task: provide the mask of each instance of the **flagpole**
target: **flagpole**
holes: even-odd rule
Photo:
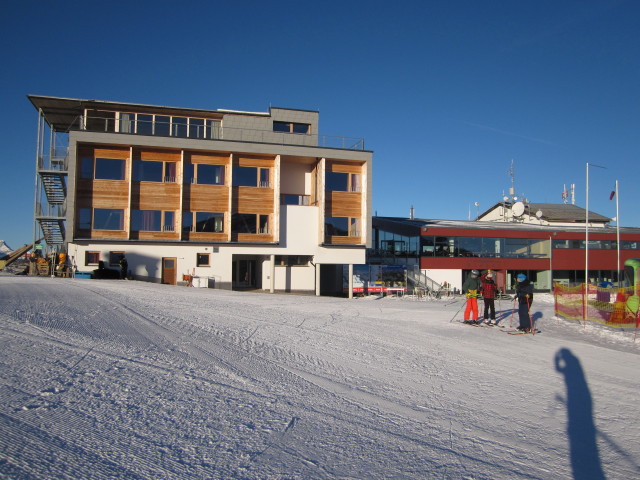
[[[621,285],[620,273],[621,269],[620,258],[620,248],[621,250],[620,241],[620,229],[619,206],[618,179],[615,183],[616,209],[616,225],[617,247],[617,269],[618,285],[619,289]]]
[[[590,165],[587,161],[586,166],[586,200],[585,223],[585,278],[583,304],[583,318],[584,324],[586,327],[587,313],[588,287],[589,283],[588,268],[589,233],[589,167]],[[591,165],[599,168],[606,169],[606,167],[594,164]]]

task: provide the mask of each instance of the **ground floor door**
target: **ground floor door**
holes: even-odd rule
[[[244,259],[243,256],[234,256],[232,263],[232,289],[252,289],[259,288],[258,281],[258,263],[256,259],[248,256]]]
[[[162,257],[162,272],[161,283],[163,284],[176,285],[177,281],[177,258],[173,257]]]

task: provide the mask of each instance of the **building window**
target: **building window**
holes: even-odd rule
[[[95,179],[114,180],[125,180],[125,169],[126,161],[121,159],[99,158],[95,158]]]
[[[112,266],[119,266],[120,258],[124,256],[125,255],[125,251],[110,251],[109,254],[109,265]]]
[[[312,260],[312,256],[304,255],[275,255],[275,266],[308,266],[309,262]]]
[[[338,172],[326,172],[326,191],[333,191],[356,192],[361,191],[361,174]]]
[[[326,217],[325,220],[325,234],[328,236],[348,236],[349,232],[349,219],[346,217]]]
[[[274,121],[273,124],[273,132],[287,133],[304,134],[309,134],[311,129],[311,125],[309,124],[292,122]]]
[[[232,230],[234,233],[255,234],[269,234],[269,215],[261,214],[254,214],[234,213],[232,216]]]
[[[188,119],[183,117],[172,117],[172,121],[171,136],[182,138],[187,138],[188,130]]]
[[[271,188],[270,177],[270,168],[251,167],[239,166],[233,166],[233,186],[257,187],[266,188]]]
[[[115,132],[115,121],[116,113],[112,112],[96,110],[86,110],[85,126],[86,130],[102,132]]]
[[[153,115],[137,114],[136,131],[137,135],[153,135],[154,118]]]
[[[86,251],[85,254],[85,265],[89,266],[90,265],[98,265],[100,260],[100,252],[98,251]]]
[[[197,267],[206,267],[210,266],[210,254],[208,253],[197,253],[197,257],[196,261]]]
[[[154,210],[131,210],[131,231],[162,231],[162,211]]]
[[[133,164],[133,180],[137,181],[158,182],[175,183],[176,181],[177,164],[174,162],[152,161],[144,160],[146,161],[136,160]]]
[[[224,230],[224,213],[202,212],[184,212],[183,217],[183,232],[222,233]]]
[[[225,180],[224,176],[225,168],[223,165],[197,164],[189,164],[185,166],[185,182],[189,182],[194,184],[211,185],[224,185]]]
[[[80,208],[78,212],[78,230],[90,230],[92,225],[91,218],[92,213],[90,208]]]
[[[93,212],[93,230],[124,230],[124,209],[104,209],[96,208]]]

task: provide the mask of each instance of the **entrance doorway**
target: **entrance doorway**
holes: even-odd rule
[[[177,275],[176,277],[177,269],[177,258],[173,257],[162,257],[162,270],[161,283],[163,284],[176,285],[177,281]]]
[[[251,257],[234,256],[232,263],[232,289],[252,289],[259,288],[258,281],[258,276],[259,272],[258,263],[255,258]]]

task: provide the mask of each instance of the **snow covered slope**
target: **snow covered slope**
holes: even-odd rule
[[[0,307],[2,379],[0,383],[0,475],[9,478],[70,479],[88,478],[167,479],[538,479],[583,478],[631,479],[640,477],[640,433],[637,421],[640,341],[633,343],[633,332],[578,325],[554,318],[551,296],[536,295],[533,312],[542,334],[513,336],[496,327],[470,327],[457,322],[462,299],[419,301],[408,299],[344,299],[244,293],[160,285],[128,281],[61,279],[0,276]],[[497,306],[503,324],[510,325],[513,303],[503,301]]]

